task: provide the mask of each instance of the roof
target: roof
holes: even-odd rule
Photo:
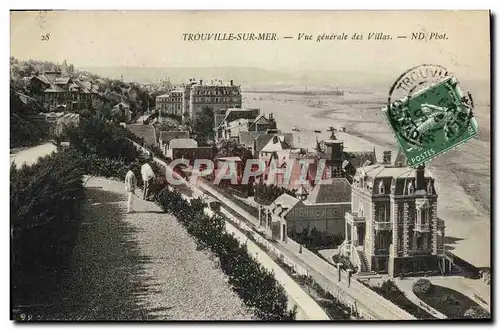
[[[332,178],[332,184],[317,184],[312,190],[309,194],[306,200],[308,204],[331,203],[351,203],[351,186],[348,181],[344,178]]]
[[[353,166],[357,168],[362,167],[366,160],[369,160],[372,165],[377,163],[377,159],[375,151],[371,150],[372,151],[367,151],[363,152],[363,151],[354,152],[344,151],[344,154],[346,158]]]
[[[253,121],[252,119],[248,119],[240,118],[241,119],[236,119],[228,123],[227,126],[228,129],[235,128],[242,128],[247,129],[248,127]]]
[[[259,114],[260,113],[260,109],[253,109],[235,108],[231,108],[226,111],[224,118],[220,121],[219,126],[223,124],[225,122],[230,122],[237,119],[255,119]]]
[[[254,147],[254,140],[258,135],[262,134],[261,132],[241,131],[239,133],[238,139],[239,137],[239,143],[244,145],[248,147]]]
[[[272,204],[268,206],[268,209],[272,210],[272,212],[282,217],[286,216],[300,201],[300,200],[286,193],[284,193],[275,200]]]
[[[34,76],[29,79],[37,79],[45,84],[49,85],[51,84],[49,80],[43,75],[36,75],[38,76]]]
[[[392,164],[398,165],[398,163],[400,163],[405,166],[407,164],[406,159],[406,157],[404,153],[400,150],[398,150],[398,152],[394,160],[394,163]]]
[[[227,161],[231,161],[236,162],[241,161],[241,158],[236,156],[231,156],[229,157],[218,157],[217,160]]]
[[[168,93],[164,93],[166,94],[158,95],[157,98],[162,97],[168,97],[171,95]]]
[[[174,139],[170,140],[170,148],[197,148],[197,142],[193,139],[185,138],[182,138],[178,139]]]
[[[179,139],[183,138],[184,139],[188,139],[189,137],[189,132],[187,131],[160,131],[159,136],[160,134],[159,140],[165,143],[167,143],[171,141],[173,139]]]
[[[43,91],[46,92],[61,92],[65,91],[64,89],[59,86],[55,85],[56,84],[52,84],[50,85],[52,86],[47,89]]]
[[[402,167],[393,166],[389,166],[381,164],[377,164],[375,165],[370,165],[365,167],[361,167],[359,171],[355,174],[363,175],[363,173],[372,178],[382,177],[401,178],[414,178],[416,174],[416,168],[402,166]],[[425,177],[429,178],[433,177],[429,170],[425,169]]]
[[[250,128],[258,124],[261,125],[266,125],[270,124],[270,121],[263,115],[261,115],[255,119],[251,124],[249,127]]]
[[[291,145],[285,140],[285,136],[283,135],[279,135],[273,134],[266,145],[259,151],[264,152],[276,152],[288,149],[291,149]]]
[[[256,143],[255,151],[258,153],[262,152],[261,151],[268,143],[272,138],[275,135],[273,134],[268,134],[264,133],[259,135],[255,138],[255,145]]]
[[[71,78],[67,77],[58,77],[56,78],[55,79],[55,84],[68,84],[70,82]]]
[[[66,113],[68,114],[64,114],[63,119],[68,120],[74,120],[79,119],[79,116],[81,115],[74,113]]]
[[[123,101],[120,102],[113,107],[114,108],[116,108],[120,106],[121,105],[125,107],[129,107],[131,106],[127,103]]]

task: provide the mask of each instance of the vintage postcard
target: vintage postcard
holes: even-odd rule
[[[490,11],[52,11],[10,11],[10,161],[11,319],[15,321],[129,321],[156,320],[322,321],[491,319],[491,137]]]

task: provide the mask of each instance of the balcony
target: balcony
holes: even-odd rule
[[[415,231],[422,233],[430,232],[430,225],[429,223],[425,223],[425,224],[418,221],[414,223],[416,224],[415,225],[414,230]]]
[[[378,231],[385,231],[392,230],[392,222],[381,222],[375,221],[375,230]]]
[[[432,249],[428,248],[422,248],[420,249],[412,249],[407,251],[410,256],[421,256],[428,255],[432,254]]]
[[[355,212],[349,213],[351,212],[346,212],[346,213],[345,217],[347,222],[353,224],[358,224],[365,223],[365,218],[364,216],[360,216]]]

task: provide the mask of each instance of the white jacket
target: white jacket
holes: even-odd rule
[[[125,188],[127,192],[133,192],[135,189],[137,185],[137,180],[135,174],[134,175],[133,171],[129,170],[126,175],[125,180]]]
[[[142,178],[144,182],[148,181],[154,178],[155,176],[154,172],[150,165],[147,163],[145,163],[141,168],[141,172]]]

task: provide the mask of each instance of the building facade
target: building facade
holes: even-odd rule
[[[61,135],[66,127],[71,127],[71,126],[75,127],[79,125],[80,118],[80,114],[70,113],[65,113],[61,112],[57,113],[53,112],[47,113],[40,113],[41,116],[45,117],[45,119],[48,124],[49,134],[57,136]]]
[[[259,214],[259,222],[269,237],[286,241],[287,237],[306,231],[310,232],[314,229],[322,233],[330,235],[338,235],[343,236],[345,231],[345,214],[351,211],[351,191],[350,186],[345,178],[336,178],[329,184],[316,185],[310,193],[299,194],[297,198],[291,196],[285,193],[279,197],[269,206],[261,206]]]
[[[184,103],[184,99],[185,91],[181,89],[174,89],[168,93],[156,97],[156,108],[159,112],[160,116],[168,114],[170,115],[181,116],[183,115]]]
[[[233,84],[232,79],[229,84],[223,84],[221,80],[214,84],[213,80],[210,84],[204,84],[202,79],[197,84],[190,81],[189,88],[189,117],[193,118],[200,114],[204,108],[209,108],[216,112],[223,109],[236,108],[241,108],[242,104],[241,87]]]
[[[434,270],[445,271],[444,228],[444,222],[437,217],[437,194],[434,187],[434,180],[429,172],[422,168],[414,169],[400,165],[378,164],[363,167],[355,174],[352,186],[352,211],[345,214],[345,232],[346,238],[340,249],[342,255],[347,255],[360,272],[374,271],[381,273],[388,273],[391,277]]]
[[[33,95],[43,101],[49,110],[62,109],[66,111],[76,111],[84,109],[90,109],[92,106],[92,101],[97,94],[92,88],[92,86],[83,82],[78,79],[63,75],[60,71],[53,71],[40,74],[36,74],[28,79],[30,88]]]

